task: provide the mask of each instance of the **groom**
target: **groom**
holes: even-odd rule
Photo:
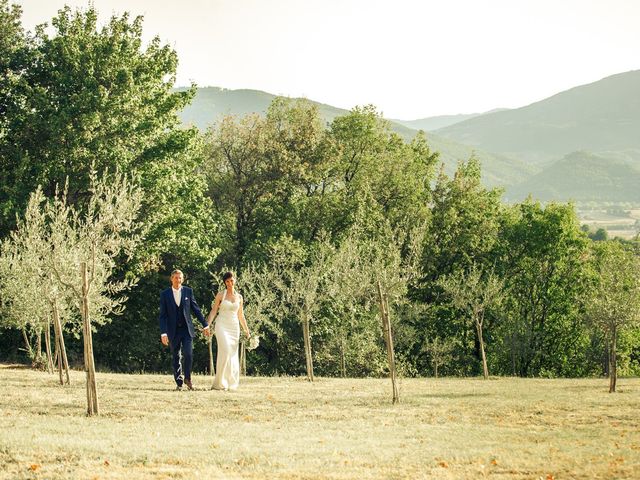
[[[194,389],[191,380],[191,374],[193,355],[193,340],[195,333],[191,317],[191,309],[204,327],[204,335],[209,336],[209,328],[202,313],[193,296],[192,289],[182,285],[184,278],[183,272],[175,269],[171,274],[172,287],[162,291],[160,298],[160,312],[159,319],[162,344],[170,347],[173,358],[173,368],[174,376],[177,386],[176,390],[181,390],[184,383],[190,391]]]

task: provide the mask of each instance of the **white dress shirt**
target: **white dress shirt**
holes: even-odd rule
[[[173,296],[177,306],[179,307],[181,302],[181,293],[182,287],[181,287],[178,289],[176,289],[172,287]]]

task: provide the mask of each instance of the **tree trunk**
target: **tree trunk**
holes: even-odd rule
[[[33,350],[30,343],[28,335],[26,331],[26,327],[23,327],[22,330],[23,340],[24,338],[25,344],[26,350],[25,350],[29,358],[29,360],[33,360]]]
[[[246,343],[247,342],[243,341],[240,346],[240,374],[246,376]]]
[[[307,380],[314,381],[313,363],[311,346],[310,331],[310,326],[309,321],[307,316],[305,315],[302,322],[304,343],[307,376]]]
[[[512,374],[514,377],[517,376],[516,363],[516,336],[515,331],[513,331],[511,337],[511,358],[512,370]]]
[[[434,369],[435,377],[437,380],[438,376],[438,364],[436,363],[434,365]]]
[[[386,295],[383,295],[379,279],[377,282],[380,310],[382,319],[384,339],[386,346],[391,380],[392,384],[392,403],[394,404],[399,402],[399,393],[397,383],[397,374],[395,364],[395,359],[392,334],[390,325],[388,301]]]
[[[340,343],[340,350],[341,370],[341,374],[342,378],[346,378],[346,360],[345,351],[344,336],[341,336]]]
[[[64,340],[57,302],[55,300],[51,303],[54,328],[54,338],[58,360],[58,365],[60,380],[60,384],[64,386],[63,375],[63,368],[66,375],[66,384],[70,384],[69,368]]]
[[[486,356],[483,339],[482,323],[476,320],[476,326],[478,335],[479,345],[482,360],[483,372],[484,379],[488,379],[489,376]]]
[[[47,371],[52,374],[54,373],[53,358],[52,356],[51,341],[50,337],[51,333],[51,318],[48,316],[47,321],[45,335],[45,342],[47,362]]]
[[[36,353],[35,362],[36,366],[40,369],[44,366],[42,348],[42,333],[39,329],[36,335]]]
[[[84,359],[86,375],[87,411],[88,416],[99,414],[94,359],[92,341],[92,335],[89,314],[89,307],[88,303],[89,287],[87,275],[87,263],[81,262],[82,288],[82,310],[83,324],[84,346]]]
[[[612,333],[610,352],[610,378],[609,393],[613,393],[616,391],[617,373],[617,357],[616,353],[617,341],[617,333],[615,327]]]
[[[63,369],[62,356],[60,350],[60,346],[57,331],[54,324],[54,333],[55,355],[55,364],[57,365],[57,369],[59,374],[60,385],[64,385],[63,373]]]

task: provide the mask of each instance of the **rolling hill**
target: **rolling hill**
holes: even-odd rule
[[[393,119],[392,121],[394,122],[416,130],[432,131],[443,128],[478,116],[482,114],[459,114],[455,115],[443,115],[414,120],[405,120]]]
[[[489,112],[468,114],[445,115],[429,117],[416,120],[403,120],[393,119],[392,121],[416,130],[433,131],[473,118],[491,113],[507,109],[496,109]]]
[[[580,150],[595,152],[640,149],[640,69],[611,76],[590,84],[576,87],[543,100],[521,108],[485,114],[437,130],[436,133],[449,139],[487,151],[497,153],[531,162],[545,162],[562,157],[568,153]]]
[[[584,151],[573,152],[552,163],[546,168],[525,181],[507,189],[506,196],[508,201],[519,201],[530,195],[542,201],[568,201],[606,203],[617,202],[640,202],[640,151],[618,152],[595,154]]]
[[[180,116],[183,123],[196,126],[201,130],[205,130],[226,115],[244,116],[253,113],[264,114],[271,103],[277,96],[263,91],[244,89],[233,90],[215,87],[198,88],[194,101],[182,111]],[[336,117],[348,113],[348,111],[317,102],[313,102],[318,106],[321,115],[328,123]],[[408,133],[410,129],[405,132]]]

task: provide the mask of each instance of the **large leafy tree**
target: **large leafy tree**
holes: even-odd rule
[[[9,24],[17,45],[24,45],[23,49],[9,48],[8,55],[14,65],[20,60],[20,77],[12,82],[11,101],[3,101],[5,123],[0,142],[0,157],[4,173],[0,192],[5,224],[11,224],[13,216],[24,207],[29,194],[40,184],[46,196],[51,197],[69,176],[68,199],[74,204],[88,197],[89,174],[92,168],[101,171],[117,167],[124,172],[140,171],[158,176],[157,162],[174,162],[192,143],[197,132],[180,130],[177,114],[192,98],[195,89],[177,92],[172,91],[178,59],[175,51],[155,37],[146,47],[142,41],[142,16],[131,20],[127,14],[112,17],[104,27],[98,28],[98,12],[91,6],[83,11],[64,7],[51,22],[51,31],[41,24],[28,39],[21,37],[14,11]]]
[[[19,6],[9,4],[8,0],[0,0],[0,122],[2,122],[0,129],[0,135],[4,133],[4,124],[7,120],[6,114],[10,103],[14,102],[13,94],[13,90],[20,76],[22,55],[24,51],[27,41],[20,20],[21,14],[21,10]]]
[[[416,332],[413,344],[407,346],[417,357],[424,351],[424,347],[433,337],[458,339],[454,354],[457,359],[457,369],[459,373],[477,373],[477,367],[482,359],[482,350],[477,328],[467,315],[448,298],[442,286],[441,280],[448,276],[466,276],[473,269],[484,271],[493,265],[502,212],[501,193],[500,189],[488,189],[481,183],[481,166],[477,158],[473,157],[466,162],[461,162],[452,178],[448,177],[441,168],[432,195],[430,224],[425,238],[422,265],[422,276],[412,294],[413,299],[432,307],[426,312],[409,322]],[[493,319],[487,316],[484,321],[484,330],[488,340],[491,335]],[[418,364],[422,368],[426,368],[428,364],[425,359]]]
[[[588,240],[579,227],[573,205],[551,204],[544,207],[539,203],[529,200],[515,206],[505,214],[501,234],[499,265],[508,293],[505,299],[505,321],[501,326],[503,365],[511,365],[511,373],[526,376],[542,374],[566,375],[583,373],[588,366],[584,360],[586,333],[582,319],[581,300],[587,286],[587,254]]]
[[[27,41],[20,21],[21,15],[21,10],[19,6],[9,4],[8,0],[0,0],[0,145],[7,142],[9,122],[9,112],[16,110],[21,102],[17,92],[24,66]],[[8,168],[11,163],[5,158],[5,154],[0,153],[0,169],[4,172],[0,181],[0,235],[7,232],[7,220],[13,224],[15,215],[14,182],[14,172]]]
[[[468,271],[472,265],[491,262],[493,249],[497,241],[502,209],[501,198],[502,192],[498,189],[488,189],[481,183],[481,164],[475,156],[465,162],[461,162],[452,178],[447,177],[441,169],[434,190],[431,223],[425,245],[424,262],[425,280],[433,280],[440,276],[452,273],[458,270]]]
[[[391,132],[389,124],[373,106],[355,107],[348,115],[335,118],[329,127],[328,151],[332,157],[331,170],[334,196],[338,197],[337,206],[332,213],[342,220],[342,225],[345,229],[357,220],[355,213],[361,211],[360,205],[363,199],[372,201],[382,215],[390,221],[393,227],[411,222],[415,225],[421,224],[428,216],[428,204],[431,193],[430,183],[433,179],[434,168],[439,154],[431,151],[423,134],[419,134],[409,143],[404,142],[397,134]]]
[[[350,354],[356,351],[345,341],[335,343],[337,330],[344,334],[347,324],[355,330],[341,338],[378,338],[379,323],[371,313],[349,299],[344,299],[350,305],[314,300],[314,315],[309,314],[308,298],[302,303],[285,297],[295,291],[306,297],[316,289],[308,286],[318,281],[317,262],[312,260],[322,242],[336,247],[344,242],[352,226],[356,224],[371,238],[378,238],[381,224],[399,231],[423,225],[427,217],[430,186],[437,154],[431,152],[423,135],[408,144],[390,131],[387,124],[373,107],[357,108],[343,117],[337,117],[327,129],[323,128],[316,108],[308,102],[277,99],[264,116],[252,115],[240,119],[228,117],[213,128],[208,139],[208,158],[205,162],[210,194],[219,217],[223,222],[224,253],[221,262],[241,268],[256,262],[272,270],[279,260],[273,256],[274,246],[295,245],[290,254],[292,264],[284,270],[300,277],[297,281],[282,280],[294,285],[292,292],[276,290],[277,303],[291,307],[289,313],[273,319],[280,327],[269,368],[299,368],[288,360],[298,356],[299,344],[291,339],[299,337],[299,317],[304,326],[313,322],[314,358],[323,359],[315,365],[321,372],[356,371],[371,373],[371,365]],[[357,320],[373,319],[374,330],[365,327],[369,322]],[[303,307],[299,315],[291,314],[297,304]],[[308,337],[306,343],[307,359],[311,358]],[[340,362],[331,356],[340,351]]]
[[[146,45],[142,39],[143,17],[132,18],[127,14],[112,17],[104,26],[99,26],[98,13],[92,5],[84,10],[62,9],[51,22],[51,29],[40,25],[32,35],[24,35],[19,24],[19,10],[2,3],[2,30],[11,33],[12,37],[2,37],[2,56],[3,81],[12,87],[1,92],[0,164],[3,174],[0,178],[0,236],[14,227],[16,214],[24,210],[30,193],[40,184],[45,195],[50,199],[69,177],[67,199],[70,205],[84,209],[90,197],[90,172],[117,169],[131,175],[144,190],[143,201],[137,221],[145,228],[145,240],[131,261],[122,263],[114,275],[123,278],[133,272],[143,278],[133,294],[127,313],[113,322],[96,344],[96,350],[107,348],[102,356],[110,362],[144,369],[144,363],[156,356],[148,353],[149,342],[157,337],[156,313],[157,293],[168,282],[162,273],[178,265],[186,272],[205,272],[191,277],[201,287],[206,284],[206,269],[216,255],[216,224],[211,213],[211,201],[205,196],[206,184],[199,168],[202,150],[196,129],[183,129],[177,114],[192,98],[196,87],[177,92],[173,90],[178,59],[175,51],[155,37]],[[134,323],[138,335],[127,335]]]
[[[6,0],[0,0],[0,85],[2,88],[0,90],[0,113],[6,114],[7,108],[7,104],[11,102],[11,92],[10,87],[14,85],[20,74],[21,67],[20,63],[21,57],[20,53],[25,48],[26,42],[26,37],[23,30],[20,19],[21,15],[21,8],[17,5],[12,5]],[[6,122],[6,116],[2,115],[0,119]]]
[[[323,133],[316,106],[304,101],[293,102],[277,98],[269,108],[265,117],[251,115],[240,119],[227,117],[211,130],[208,140],[208,157],[205,162],[210,197],[215,205],[218,217],[224,225],[221,233],[225,246],[221,259],[225,264],[241,266],[256,258],[264,257],[269,240],[291,231],[292,202],[297,190],[307,181],[314,165],[318,160]]]

